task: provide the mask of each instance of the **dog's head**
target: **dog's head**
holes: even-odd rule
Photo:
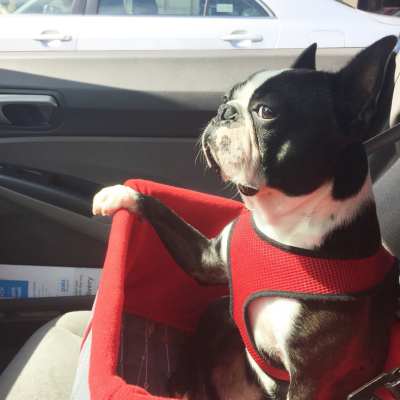
[[[345,67],[337,73],[315,71],[315,60],[316,44],[312,45],[301,54],[291,68],[278,71],[262,71],[254,74],[245,81],[234,86],[225,96],[216,116],[212,119],[203,133],[202,144],[209,165],[215,167],[221,174],[223,178],[236,184],[243,195],[252,196],[264,187],[276,189],[291,197],[310,193],[328,181],[334,182],[334,197],[343,198],[353,195],[360,189],[367,173],[367,162],[362,143],[376,132],[377,119],[383,119],[379,112],[379,103],[389,60],[397,38],[391,36],[382,39],[362,51]],[[350,182],[338,184],[338,178],[349,173],[348,168],[361,170],[364,176],[354,179],[347,177]]]

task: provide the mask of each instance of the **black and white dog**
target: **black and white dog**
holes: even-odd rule
[[[385,74],[393,73],[390,62],[397,38],[386,37],[362,51],[345,67],[337,73],[315,71],[315,44],[302,53],[291,68],[278,71],[260,71],[231,89],[202,135],[202,145],[208,164],[220,172],[223,179],[236,184],[258,232],[285,249],[303,249],[319,257],[346,260],[367,258],[380,251],[382,244],[368,170],[367,157],[362,143],[376,132],[376,126],[382,119],[382,93],[389,90],[384,83]],[[248,307],[248,319],[255,348],[268,362],[289,372],[291,382],[283,382],[266,374],[248,352],[246,357],[260,384],[255,382],[243,362],[246,354],[224,306],[219,303],[200,328],[209,341],[206,347],[217,352],[208,356],[204,349],[196,355],[207,358],[208,371],[196,375],[206,377],[209,387],[205,389],[193,388],[195,379],[183,389],[190,399],[238,399],[343,400],[351,392],[379,373],[386,359],[390,325],[393,320],[396,301],[395,279],[385,279],[378,289],[348,301],[269,296],[258,296]],[[206,285],[226,283],[228,279],[229,240],[233,224],[227,225],[218,237],[209,240],[154,198],[142,195],[125,186],[119,185],[103,189],[94,197],[93,214],[111,215],[119,208],[124,207],[141,214],[150,222],[179,265],[200,283]],[[229,336],[218,334],[220,328]]]

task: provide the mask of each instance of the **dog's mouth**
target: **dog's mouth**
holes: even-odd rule
[[[237,185],[239,192],[245,196],[250,197],[256,195],[259,191],[259,189],[249,186],[239,184]]]
[[[215,159],[213,155],[209,145],[205,143],[204,149],[207,162],[210,168],[213,168],[221,177],[224,181],[228,180],[228,178],[224,175],[222,170],[220,166]],[[237,184],[238,189],[241,194],[245,196],[250,197],[256,195],[259,191],[259,189],[253,187],[240,184]]]

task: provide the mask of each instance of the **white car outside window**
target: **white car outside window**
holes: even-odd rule
[[[400,33],[400,18],[377,15],[353,9],[333,0],[133,0],[0,0],[0,47],[0,51],[64,51],[83,50],[87,51],[114,50],[184,50],[209,49],[214,50],[251,49],[302,48],[316,41],[320,48],[351,47],[364,47],[383,36]]]
[[[78,43],[78,48],[84,50],[96,49],[123,50],[169,49],[221,49],[244,48],[274,48],[278,39],[279,27],[279,21],[269,12],[265,6],[255,0],[99,0],[98,16],[87,17],[87,22],[90,28],[81,34]],[[113,29],[104,29],[105,25]]]

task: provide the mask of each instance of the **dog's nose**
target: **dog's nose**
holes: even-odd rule
[[[222,109],[221,110],[220,116],[221,120],[229,121],[233,121],[237,119],[238,115],[236,108],[231,105],[224,105]]]

